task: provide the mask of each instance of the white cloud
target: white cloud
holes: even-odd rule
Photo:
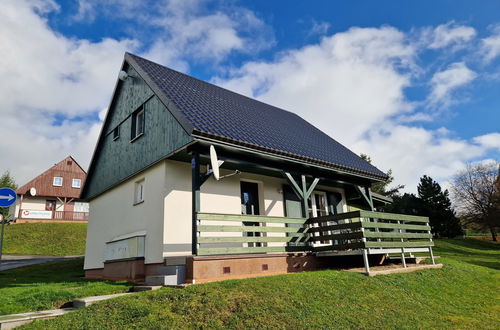
[[[311,29],[310,30],[308,33],[308,35],[312,36],[313,35],[324,35],[327,33],[331,26],[331,24],[327,22],[318,22],[314,20],[313,20]]]
[[[500,133],[489,133],[491,134],[487,134],[479,136],[474,138],[474,142],[482,146],[493,149],[497,148],[500,152]]]
[[[491,61],[500,55],[500,24],[493,27],[492,30],[493,33],[488,37],[481,40],[482,44],[481,45],[481,53],[483,54],[485,62],[489,62]]]
[[[443,127],[433,130],[410,126],[405,123],[417,120],[433,120],[432,116],[415,109],[416,104],[407,100],[403,91],[412,84],[412,79],[421,73],[416,64],[417,49],[404,33],[389,27],[377,28],[356,28],[324,38],[320,43],[288,52],[273,62],[249,62],[225,79],[219,78],[214,81],[226,87],[297,113],[357,153],[367,153],[382,170],[392,169],[398,183],[405,184],[408,191],[415,191],[420,176],[427,174],[438,180],[446,180],[469,161],[486,155],[494,146],[495,134],[473,140],[453,139],[453,133]],[[452,91],[474,79],[475,74],[462,63],[455,63],[446,70],[434,75],[432,100],[441,104],[451,102]]]
[[[454,46],[456,49],[464,47],[466,43],[473,39],[476,35],[475,29],[469,26],[458,25],[453,22],[448,22],[450,23],[440,25],[435,28],[432,32],[430,39],[430,43],[428,47],[432,49],[436,49],[443,48],[449,46]]]
[[[457,89],[464,86],[469,83],[477,77],[477,74],[466,66],[464,62],[456,62],[458,63],[453,63],[446,69],[434,74],[430,82],[432,89],[429,99],[431,106],[438,107],[447,107],[457,101],[453,97],[453,92]]]
[[[83,167],[87,167],[100,129],[105,109],[108,104],[125,51],[147,54],[165,64],[178,64],[189,70],[185,58],[191,56],[213,61],[221,60],[232,51],[251,51],[256,49],[258,38],[251,40],[245,35],[252,29],[267,28],[251,11],[243,9],[228,12],[204,13],[199,1],[168,1],[154,4],[159,7],[154,10],[141,11],[146,3],[131,1],[113,0],[102,5],[100,1],[82,0],[74,20],[81,19],[83,24],[91,21],[103,13],[124,18],[133,14],[147,29],[157,25],[156,35],[169,35],[150,49],[133,38],[116,39],[106,38],[96,42],[82,39],[67,37],[51,29],[47,21],[47,15],[61,10],[57,4],[50,0],[0,0],[0,50],[2,55],[0,69],[0,114],[2,118],[2,134],[13,137],[12,145],[0,144],[2,158],[0,171],[10,169],[20,183],[26,182],[41,171],[70,154],[76,157]],[[155,35],[149,33],[149,38],[155,39]]]

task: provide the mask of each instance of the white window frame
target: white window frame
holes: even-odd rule
[[[59,187],[63,185],[63,178],[61,177],[54,177],[53,180],[53,186],[55,186]],[[60,179],[60,183],[57,183],[58,179]]]
[[[72,181],[72,188],[81,188],[81,179],[75,178],[73,178]],[[75,182],[78,182],[78,184],[75,184]]]
[[[135,141],[137,139],[143,135],[144,135],[145,129],[145,110],[143,105],[142,107],[132,114],[132,129],[133,129],[132,133],[131,142]]]
[[[136,205],[144,202],[144,197],[145,183],[145,179],[141,179],[141,180],[135,182],[134,189],[134,205]]]

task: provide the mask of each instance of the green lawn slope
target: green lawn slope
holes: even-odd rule
[[[434,328],[465,328],[496,329],[500,327],[499,291],[500,287],[500,251],[497,245],[472,239],[464,240],[437,240],[436,254],[443,256],[439,260],[446,266],[442,269],[425,270],[411,273],[369,277],[356,273],[337,271],[321,271],[196,285],[183,289],[166,288],[102,302],[55,319],[35,322],[27,327],[42,329],[77,329],[100,328],[114,329],[131,328],[282,328],[294,329],[311,328],[356,328],[371,329],[398,328],[411,329]]]
[[[124,292],[130,290],[131,284],[124,282],[100,281],[83,279],[83,258],[60,262],[54,262],[29,266],[5,271],[0,271],[0,315],[51,309],[60,307],[76,298]]]
[[[28,223],[24,224],[14,224],[5,226],[4,247],[3,254],[26,254],[56,256],[75,255],[83,255],[85,250],[86,230],[88,224],[76,223]]]

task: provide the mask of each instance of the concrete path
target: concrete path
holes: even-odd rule
[[[8,255],[3,254],[0,266],[0,271],[22,267],[37,264],[49,262],[54,261],[58,261],[76,259],[83,257],[84,256],[51,256],[29,255]]]

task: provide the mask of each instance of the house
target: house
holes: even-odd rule
[[[18,196],[15,204],[11,206],[11,217],[17,218],[16,223],[33,222],[87,222],[89,211],[89,205],[80,199],[80,195],[86,177],[86,173],[73,157],[69,156],[64,159],[19,188],[16,192]]]
[[[337,255],[358,255],[369,272],[371,258],[397,252],[403,256],[415,252],[432,252],[432,241],[427,218],[375,212],[370,186],[387,178],[384,173],[297,115],[194,78],[134,55],[126,53],[99,139],[95,149],[82,195],[90,204],[90,211],[84,269],[87,277],[131,280],[162,284],[195,283],[220,279],[267,275],[329,267]],[[217,153],[216,168],[221,160],[219,181],[213,176],[216,169],[212,165]]]

